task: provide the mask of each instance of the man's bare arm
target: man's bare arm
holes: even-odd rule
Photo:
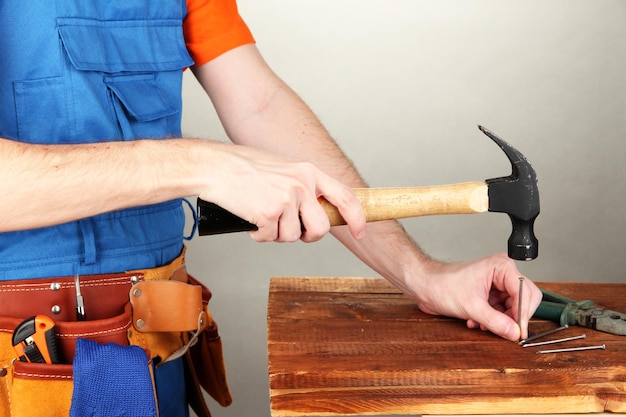
[[[389,221],[367,225],[367,236],[355,240],[344,227],[333,228],[333,234],[358,257],[416,301],[422,310],[435,314],[442,314],[466,319],[469,326],[487,329],[508,339],[515,340],[527,334],[527,322],[541,299],[540,291],[530,281],[524,294],[522,328],[518,327],[512,305],[517,305],[519,272],[512,261],[503,255],[495,255],[472,262],[443,263],[432,260],[416,245],[397,222]],[[228,52],[208,63],[193,69],[195,75],[210,97],[230,138],[236,143],[260,148],[296,159],[310,161],[335,178],[339,178],[351,187],[364,187],[365,183],[356,170],[305,103],[270,69],[254,45],[245,45]]]
[[[328,192],[347,216],[355,220],[355,234],[361,233],[365,223],[358,203],[350,189],[327,176],[309,163],[296,163],[259,150],[217,142],[195,139],[120,141],[94,144],[66,145],[33,145],[0,138],[0,193],[3,197],[0,203],[0,232],[21,230],[54,225],[119,209],[162,202],[175,198],[198,195],[203,198],[218,203],[260,226],[252,237],[260,241],[282,240],[288,241],[300,238],[300,223],[297,216],[298,211],[306,211],[309,230],[306,238],[312,241],[321,238],[328,230],[328,221],[315,198],[311,196],[311,190]],[[273,196],[268,204],[268,196]]]
[[[182,141],[173,141],[155,146],[151,141],[122,142],[76,145],[41,145],[27,144],[0,138],[0,153],[2,162],[0,166],[0,192],[3,197],[0,207],[0,231],[21,230],[57,224],[118,209],[145,204],[161,202],[193,190],[193,182],[188,175],[179,172],[184,168],[174,164],[177,155],[188,153]],[[155,169],[156,160],[163,164],[161,169]],[[166,176],[165,172],[175,173]]]
[[[296,159],[310,161],[335,178],[339,178],[351,187],[365,187],[366,184],[353,165],[306,104],[268,67],[254,45],[245,45],[227,53],[212,62],[192,70],[210,96],[231,139],[236,143],[260,148]],[[429,259],[412,241],[397,222],[390,221],[383,224],[368,224],[368,236],[356,242],[346,231],[344,227],[335,227],[332,232],[358,256],[382,275],[394,278],[394,284],[404,287],[402,272],[397,270],[397,263],[387,261],[390,252],[405,258],[403,263],[411,269],[421,268]],[[389,253],[380,250],[381,246],[387,247]]]

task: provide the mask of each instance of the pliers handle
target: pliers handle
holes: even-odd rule
[[[543,296],[543,300],[540,304],[533,317],[538,318],[546,319],[560,323],[561,326],[568,325],[577,325],[594,329],[618,335],[626,335],[626,314],[597,307],[591,300],[577,301],[544,289],[541,289]]]
[[[581,309],[585,309],[595,306],[591,300],[577,301],[541,288],[543,299],[533,317],[546,319],[560,323],[561,326],[578,324],[576,314]]]

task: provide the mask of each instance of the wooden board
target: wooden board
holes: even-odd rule
[[[384,280],[371,278],[325,278],[286,277],[271,279],[268,309],[268,344],[270,396],[272,416],[419,414],[496,414],[626,412],[626,338],[575,326],[546,339],[587,334],[587,339],[546,347],[551,348],[606,344],[606,350],[553,354],[536,354],[537,348],[525,348],[487,332],[467,329],[463,321],[424,314],[408,299]],[[626,284],[570,283],[539,283],[544,288],[578,300],[591,299],[598,305],[618,311],[626,312]],[[534,319],[530,325],[530,333],[537,333],[556,327],[555,323]]]

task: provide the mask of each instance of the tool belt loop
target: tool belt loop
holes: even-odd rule
[[[130,289],[130,299],[133,309],[133,325],[137,331],[144,333],[155,332],[197,331],[199,316],[203,312],[202,295],[202,290],[200,286],[191,285],[178,281],[164,280],[140,281]]]

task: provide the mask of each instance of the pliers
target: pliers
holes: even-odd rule
[[[558,322],[561,326],[568,325],[578,325],[617,335],[626,335],[626,314],[602,308],[597,306],[591,300],[577,301],[541,288],[543,299],[533,317],[545,319]]]

